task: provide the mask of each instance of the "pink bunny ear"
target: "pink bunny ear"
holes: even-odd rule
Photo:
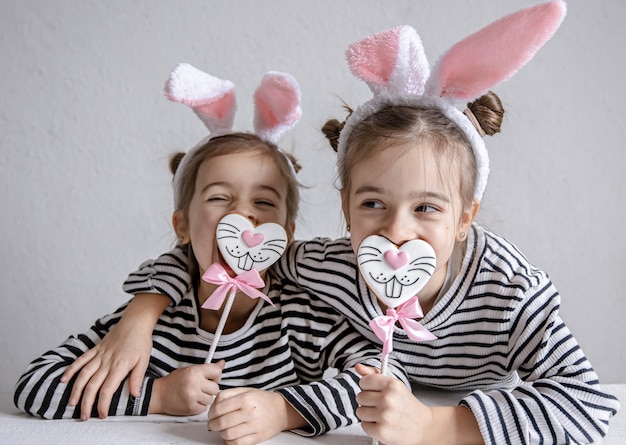
[[[195,112],[212,134],[228,132],[232,129],[236,107],[234,84],[227,80],[223,80],[208,74],[186,63],[181,63],[174,68],[165,86],[165,94],[169,100],[187,105]]]
[[[410,26],[399,26],[370,36],[349,46],[346,56],[350,69],[355,76],[365,81],[375,95],[383,92],[411,94],[415,95],[423,93],[423,87],[430,74],[430,70],[419,34]]]
[[[274,72],[268,72],[264,76],[260,85],[254,93],[255,109],[254,127],[257,135],[263,139],[276,144],[283,134],[291,129],[299,120],[301,116],[301,109],[300,105],[301,95],[300,88],[295,78],[286,73]]]
[[[429,92],[436,96],[467,100],[472,100],[482,95],[495,85],[510,78],[514,73],[532,59],[536,52],[549,40],[559,27],[566,13],[565,3],[560,0],[553,0],[548,2],[524,9],[500,19],[457,43],[443,55],[428,86]]]

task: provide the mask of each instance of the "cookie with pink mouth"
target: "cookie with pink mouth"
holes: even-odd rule
[[[436,263],[435,250],[426,242],[422,240],[414,240],[406,242],[399,248],[385,237],[373,235],[362,240],[357,252],[357,261],[360,272],[367,284],[381,302],[391,308],[397,307],[417,294],[426,284],[434,272]]]
[[[218,247],[224,260],[233,271],[238,275],[254,268],[260,272],[266,269],[276,262],[282,255],[287,245],[287,236],[283,227],[276,223],[267,223],[255,226],[244,216],[237,214],[230,214],[222,218],[218,224],[216,234]]]

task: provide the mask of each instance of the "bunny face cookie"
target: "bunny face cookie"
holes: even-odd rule
[[[399,248],[383,236],[372,235],[364,239],[359,246],[357,254],[357,261],[361,274],[370,288],[383,303],[389,307],[396,308],[417,294],[426,284],[435,270],[436,259],[434,250],[429,244],[422,240],[413,240],[405,243]]]
[[[226,262],[237,275],[255,268],[259,272],[268,268],[280,258],[287,245],[287,236],[283,227],[275,223],[266,223],[255,227],[248,219],[238,214],[229,214],[220,220],[217,229],[217,243],[221,254]]]

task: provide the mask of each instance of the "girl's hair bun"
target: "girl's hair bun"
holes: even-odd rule
[[[182,152],[178,152],[173,154],[170,158],[169,163],[169,167],[172,174],[174,176],[182,160],[185,155],[186,154]]]
[[[493,91],[488,91],[488,92],[472,102],[467,104],[467,107],[475,117],[480,129],[485,134],[490,136],[501,131],[501,127],[504,113],[504,108],[498,96]]]
[[[331,146],[336,153],[338,150],[338,146],[340,134],[344,127],[347,119],[352,115],[353,109],[344,102],[344,106],[343,107],[347,113],[346,119],[342,123],[336,119],[331,119],[326,122],[323,126],[321,130],[324,135],[328,139]]]
[[[326,138],[328,139],[331,146],[336,153],[340,134],[345,122],[341,122],[336,119],[331,119],[326,122],[321,129]]]

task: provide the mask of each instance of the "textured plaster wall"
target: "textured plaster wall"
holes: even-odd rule
[[[374,32],[401,24],[412,24],[421,34],[430,62],[461,37],[531,1],[453,0],[270,1],[62,0],[8,0],[0,8],[0,278],[0,391],[10,391],[27,362],[72,334],[86,330],[95,318],[111,311],[128,298],[120,289],[125,276],[145,259],[156,256],[172,246],[170,176],[166,165],[169,152],[190,147],[205,134],[204,127],[187,108],[165,100],[161,88],[171,68],[183,60],[238,84],[239,111],[235,127],[244,130],[252,129],[250,96],[266,70],[285,70],[295,75],[302,87],[304,116],[296,131],[281,142],[302,161],[301,181],[306,184],[297,234],[301,239],[317,235],[339,236],[344,234],[337,191],[332,188],[334,157],[318,129],[328,117],[342,116],[341,100],[355,106],[370,97],[367,88],[350,75],[342,55],[348,44]],[[626,2],[570,0],[568,16],[559,32],[516,77],[496,89],[508,110],[502,134],[487,140],[493,168],[479,221],[512,240],[537,265],[547,270],[563,295],[562,314],[605,382],[625,382],[626,353],[622,339],[626,337],[624,276],[626,237],[623,169],[626,163],[623,120],[626,91],[621,85],[626,74],[623,49]]]

